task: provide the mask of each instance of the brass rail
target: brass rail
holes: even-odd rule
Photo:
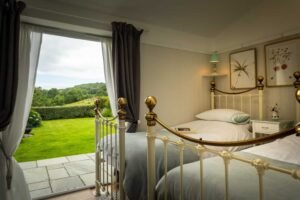
[[[234,95],[246,93],[258,88],[260,90],[262,90],[264,88],[264,84],[263,83],[264,77],[262,76],[258,76],[257,78],[258,82],[256,86],[252,88],[242,91],[238,92],[228,92],[220,90],[216,88],[216,83],[213,81],[211,81],[211,91],[216,91],[223,94]]]
[[[95,106],[94,111],[96,116],[97,116],[105,121],[110,122],[108,121],[113,121],[118,118],[118,116],[123,118],[124,117],[125,117],[123,113],[125,112],[125,106],[127,105],[127,101],[126,98],[121,97],[119,98],[118,99],[118,106],[119,110],[118,111],[118,115],[117,115],[112,118],[104,117],[101,113],[100,104],[101,106],[102,99],[100,98],[94,101],[96,102],[94,102]]]

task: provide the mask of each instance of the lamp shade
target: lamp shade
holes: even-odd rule
[[[219,62],[219,58],[217,52],[213,52],[210,57],[209,62],[215,63]]]

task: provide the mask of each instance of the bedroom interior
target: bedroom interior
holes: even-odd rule
[[[295,94],[294,81],[299,96],[299,75],[297,80],[290,74],[287,83],[290,86],[271,86],[270,81],[271,72],[267,72],[266,54],[270,52],[266,48],[274,48],[278,45],[290,45],[296,56],[291,74],[300,70],[300,53],[299,49],[300,27],[299,22],[300,14],[298,10],[300,2],[296,0],[259,0],[249,1],[229,0],[226,4],[215,1],[202,0],[198,2],[160,1],[149,2],[143,1],[116,1],[104,2],[91,0],[85,1],[63,0],[25,0],[26,7],[21,14],[21,23],[52,28],[81,34],[93,37],[102,37],[108,39],[112,37],[112,22],[124,22],[134,25],[139,31],[143,30],[140,42],[140,79],[138,103],[139,117],[135,123],[138,132],[145,132],[149,128],[143,116],[149,111],[144,102],[144,98],[150,95],[155,96],[159,101],[154,110],[164,122],[172,127],[181,124],[186,124],[195,120],[195,116],[217,106],[220,101],[224,104],[236,98],[236,103],[231,103],[229,107],[249,113],[249,109],[242,110],[251,104],[246,97],[234,98],[227,98],[211,97],[211,81],[214,80],[217,89],[230,93],[239,93],[245,89],[231,89],[231,55],[235,53],[255,49],[256,53],[254,60],[256,64],[252,67],[256,70],[253,77],[254,85],[263,84],[263,99],[259,100],[260,95],[253,91],[249,93],[255,96],[251,115],[253,119],[263,119],[272,123],[273,112],[275,104],[280,118],[277,126],[281,127],[281,121],[299,122],[300,114],[299,104],[295,103]],[[168,181],[180,178],[178,171],[183,164],[195,161],[199,156],[188,158],[184,152],[183,157],[178,156],[170,169],[164,171],[164,150],[160,148],[161,164],[161,172],[156,177],[156,181],[148,178],[152,185],[148,185],[157,199],[174,199],[185,199],[183,189],[179,189],[181,193],[174,197],[172,191],[165,192],[165,175],[171,176]],[[22,173],[14,169],[12,185],[12,189],[6,189],[6,168],[12,169],[1,161],[7,159],[3,149],[0,154],[1,164],[0,170],[1,180],[0,195],[1,199],[30,199],[24,188],[24,181],[16,182],[16,177],[23,177]],[[125,149],[128,138],[133,137],[126,134],[125,138],[119,140],[124,143],[119,148]],[[112,199],[116,198],[125,199],[125,194],[121,192],[111,196]],[[215,53],[219,56],[217,64],[211,62],[210,58]],[[96,168],[101,165],[102,154],[96,150],[96,155],[101,159],[96,162]],[[148,169],[156,169],[153,155],[147,156],[152,158],[151,165]],[[124,170],[118,169],[118,177],[122,180]],[[128,159],[125,154],[119,155],[114,159]],[[208,76],[215,71],[222,76]],[[264,77],[264,82],[258,82],[258,76]],[[118,160],[119,164],[124,167],[125,160]],[[280,65],[280,69],[289,71],[292,67],[285,68]],[[99,192],[102,196],[94,198],[105,198],[107,194]],[[204,164],[214,159],[203,159]],[[149,194],[148,199],[154,199],[153,193]],[[178,140],[174,140],[175,146],[181,144]],[[132,103],[133,99],[127,98],[128,104]],[[122,191],[123,184],[119,184],[118,189]],[[143,164],[147,169],[146,156]],[[116,123],[122,127],[123,120]],[[147,143],[147,138],[145,134],[143,142]],[[147,181],[146,170],[143,178]],[[254,110],[254,106],[263,108]],[[286,41],[296,41],[287,44]],[[264,198],[261,192],[260,200]],[[269,127],[274,124],[266,123]],[[132,199],[139,199],[134,195]],[[116,96],[114,104],[117,105]],[[0,140],[3,133],[1,129]],[[103,150],[101,145],[98,150]],[[240,99],[246,99],[245,103]],[[241,140],[250,138],[238,138]],[[144,148],[146,154],[147,145]],[[150,174],[156,173],[151,170]],[[296,129],[291,130],[295,133]],[[216,139],[207,137],[212,140]]]
[[[153,141],[146,141],[146,132],[139,132],[127,134],[120,124],[118,134],[113,137],[102,129],[106,126],[106,131],[110,129],[110,125],[106,123],[111,120],[103,118],[100,114],[96,114],[96,131],[95,129],[96,138],[102,138],[98,135],[109,135],[97,141],[97,150],[96,163],[100,163],[100,160],[105,160],[107,164],[96,164],[97,171],[102,173],[96,174],[97,186],[96,191],[98,196],[104,193],[112,198],[118,195],[110,192],[107,187],[107,182],[111,182],[112,178],[108,179],[112,174],[105,173],[105,168],[112,168],[119,171],[119,175],[117,185],[121,185],[125,188],[120,188],[120,199],[125,195],[130,199],[147,199],[147,189],[146,185],[150,185],[147,181],[152,181],[154,186],[157,182],[148,178],[154,176],[158,181],[164,173],[160,170],[165,169],[165,172],[183,163],[188,163],[197,160],[198,158],[193,151],[185,151],[182,158],[176,156],[178,153],[176,148],[164,146],[168,143],[168,137],[172,139],[169,143],[173,143],[176,138],[164,130],[160,131],[161,137],[157,138],[164,143],[157,143],[154,145]],[[214,140],[218,142],[225,141],[229,141],[246,140],[251,138],[252,134],[249,130],[249,121],[250,117],[255,118],[254,113],[259,113],[258,119],[262,119],[263,113],[263,92],[264,86],[263,81],[263,77],[259,75],[256,87],[241,92],[233,93],[225,92],[218,90],[214,81],[211,82],[211,110],[196,115],[197,120],[177,125],[174,127],[180,129],[186,127],[193,130],[185,130],[185,135],[179,135],[187,141],[193,141],[203,137],[208,140]],[[250,146],[243,146],[237,147],[218,147],[212,149],[216,150],[240,151]],[[146,158],[148,153],[154,151],[154,149],[158,152],[156,158],[158,161],[156,166],[154,161],[147,162]],[[229,117],[228,121],[222,119],[214,116],[232,115],[236,116],[233,118]],[[155,97],[149,97],[145,101],[154,102],[153,105],[157,102]],[[124,106],[119,103],[119,118]],[[157,173],[153,172],[148,172],[147,169],[155,169],[159,169]],[[170,164],[163,164],[162,161],[168,154],[168,161],[163,161]],[[152,107],[150,113],[146,114],[147,122],[149,116],[151,120]],[[96,101],[96,111],[99,110],[99,101]],[[204,158],[209,158],[213,154],[206,154]],[[146,178],[142,175],[147,173],[152,173]],[[152,163],[151,167],[148,165],[145,169],[146,163]],[[169,127],[163,126],[163,128],[169,131]],[[124,161],[124,155],[126,159],[126,168]],[[254,93],[248,93],[252,91],[258,91]],[[228,108],[237,109],[232,111]],[[120,98],[118,102],[123,102]],[[148,130],[150,130],[148,121]],[[222,131],[222,135],[218,134]],[[217,112],[221,109],[223,111]]]

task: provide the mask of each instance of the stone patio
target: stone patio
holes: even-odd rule
[[[25,178],[29,188],[32,199],[38,199],[43,196],[75,189],[88,186],[93,186],[95,183],[95,156],[93,152],[89,154],[85,154],[62,157],[42,160],[27,162],[19,163],[24,172]]]

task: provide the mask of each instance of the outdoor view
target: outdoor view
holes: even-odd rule
[[[105,116],[111,116],[111,111],[104,78],[101,44],[97,42],[44,34],[41,49],[37,75],[31,111],[24,136],[18,149],[15,156],[18,162],[31,161],[93,152],[95,151],[93,110],[94,106],[94,100],[99,97],[105,100],[104,106],[101,113]]]

